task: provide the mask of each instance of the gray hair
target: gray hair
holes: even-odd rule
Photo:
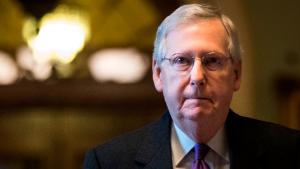
[[[228,36],[228,46],[227,46],[230,56],[235,61],[241,61],[241,49],[238,37],[238,33],[232,21],[225,15],[221,13],[219,9],[208,5],[198,4],[187,4],[189,5],[184,5],[175,10],[174,12],[164,19],[162,23],[159,26],[156,33],[156,38],[154,44],[153,59],[160,63],[162,58],[166,55],[166,46],[165,42],[166,38],[171,31],[175,29],[178,25],[182,24],[186,24],[197,19],[208,19],[219,18],[224,26]]]

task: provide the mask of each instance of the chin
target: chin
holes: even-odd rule
[[[213,114],[213,110],[212,112],[213,109],[207,109],[199,108],[195,108],[195,109],[183,111],[182,113],[185,118],[192,120],[196,120],[207,117]]]

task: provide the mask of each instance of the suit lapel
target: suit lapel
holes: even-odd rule
[[[262,168],[260,163],[262,155],[265,153],[267,145],[266,145],[260,140],[260,136],[256,134],[257,129],[251,127],[254,126],[248,123],[252,123],[246,118],[240,116],[236,114],[230,110],[226,123],[227,136],[229,145],[230,155],[230,159],[231,169],[258,169]]]
[[[136,156],[135,161],[137,165],[137,168],[150,169],[171,169],[172,167],[171,147],[170,142],[170,129],[171,123],[172,121],[170,116],[169,113],[165,113],[159,122],[152,127],[148,129],[147,133],[144,139]]]

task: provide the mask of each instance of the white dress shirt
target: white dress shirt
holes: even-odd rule
[[[195,142],[188,136],[177,126],[173,123],[171,133],[171,139],[172,157],[173,169],[191,169],[194,156],[194,154],[192,150],[196,142]],[[207,144],[210,148],[210,150],[204,159],[211,169],[229,169],[230,167],[229,156],[228,146],[225,131],[223,126]]]

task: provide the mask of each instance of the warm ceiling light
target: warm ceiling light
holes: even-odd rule
[[[126,49],[107,49],[97,52],[90,57],[89,64],[90,71],[93,77],[98,81],[102,82],[109,81],[113,81],[119,83],[132,83],[136,82],[140,80],[144,77],[147,72],[149,65],[149,61],[147,57],[136,50],[132,48]]]
[[[41,20],[39,24],[39,31],[37,35],[32,36],[34,28],[31,28],[35,26],[27,26],[31,24],[29,23],[35,24],[30,18],[27,23],[24,24],[24,29],[23,34],[27,41],[30,48],[32,49],[34,57],[38,62],[50,62],[52,61],[65,64],[71,62],[75,57],[83,48],[85,43],[89,37],[89,29],[88,18],[82,12],[75,10],[69,8],[65,6],[59,6],[55,11],[44,16]]]
[[[31,73],[31,74],[30,78],[34,78],[34,79],[42,81],[47,79],[51,76],[52,72],[52,66],[50,63],[46,62],[38,62],[35,60],[34,60],[32,52],[29,48],[25,47],[20,47],[17,51],[16,56],[17,62],[20,68],[27,71]]]
[[[18,69],[16,65],[16,64],[12,58],[12,57],[5,53],[0,51],[0,84],[3,85],[8,85],[14,83],[18,78]]]

